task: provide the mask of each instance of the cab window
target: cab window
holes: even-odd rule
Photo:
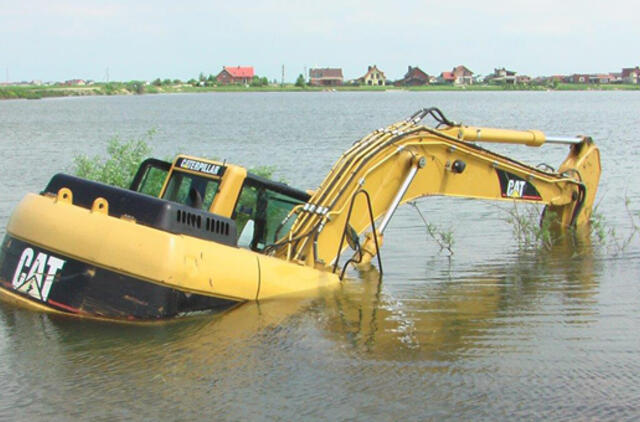
[[[199,209],[205,210],[209,209],[218,191],[219,185],[219,179],[212,179],[197,175],[174,170],[162,198]]]
[[[274,182],[271,187],[257,180],[248,178],[245,182],[236,205],[232,218],[236,221],[239,237],[239,246],[249,247],[254,250],[260,251],[283,236],[290,230],[295,218],[290,218],[285,225],[281,227],[282,222],[293,208],[297,205],[305,202],[308,196],[305,192],[283,192]],[[294,190],[287,187],[289,191]]]
[[[156,159],[150,158],[144,161],[140,166],[129,188],[131,190],[157,197],[159,196],[168,173],[171,167],[171,163]]]

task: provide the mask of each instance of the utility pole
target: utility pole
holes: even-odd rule
[[[282,66],[281,82],[281,86],[284,86],[285,68],[284,63]]]

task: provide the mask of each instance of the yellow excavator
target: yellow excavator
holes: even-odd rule
[[[0,298],[11,303],[58,314],[109,320],[162,320],[193,313],[225,310],[244,302],[299,295],[338,285],[349,263],[365,264],[376,257],[381,272],[380,249],[385,230],[398,206],[423,196],[440,195],[542,204],[560,230],[589,224],[601,170],[598,150],[590,137],[549,137],[537,130],[524,131],[471,127],[448,120],[438,108],[427,108],[398,123],[374,131],[352,145],[339,159],[316,191],[304,191],[256,175],[239,166],[180,154],[172,163],[148,158],[140,166],[128,190],[64,174],[56,174],[40,194],[28,193],[10,216],[0,255]],[[540,147],[546,143],[568,144],[569,155],[557,169],[530,166],[480,147],[485,141]],[[353,248],[353,256],[342,263],[339,258],[349,248]],[[428,117],[435,121],[434,127],[420,123]]]

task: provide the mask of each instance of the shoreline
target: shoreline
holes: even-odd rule
[[[640,91],[640,85],[624,84],[599,85],[589,84],[559,84],[555,86],[527,85],[488,85],[484,84],[455,86],[451,85],[433,85],[400,87],[392,86],[348,86],[326,87],[299,87],[289,84],[283,86],[275,85],[258,87],[233,85],[223,86],[195,87],[187,84],[164,86],[145,85],[139,82],[130,83],[102,83],[89,86],[34,86],[12,85],[0,86],[0,100],[23,99],[37,99],[57,97],[88,96],[133,95],[183,93],[238,92],[392,92],[421,92],[425,91],[436,92],[442,91],[453,92],[488,91],[503,92],[526,91]]]

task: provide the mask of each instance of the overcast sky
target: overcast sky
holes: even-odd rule
[[[192,1],[0,0],[0,81],[40,80],[45,81],[79,78],[103,81],[109,75],[111,80],[170,78],[190,79],[200,73],[217,74],[224,65],[252,65],[258,75],[280,80],[282,64],[285,68],[285,80],[292,81],[309,67],[341,67],[347,80],[365,74],[368,65],[375,64],[391,79],[401,78],[409,65],[418,66],[429,74],[438,74],[461,63],[480,75],[491,73],[495,67],[505,67],[530,76],[557,74],[609,72],[640,64],[640,1],[547,0],[527,1],[512,0],[400,1],[370,1],[330,0],[300,2],[271,0],[255,1]]]

